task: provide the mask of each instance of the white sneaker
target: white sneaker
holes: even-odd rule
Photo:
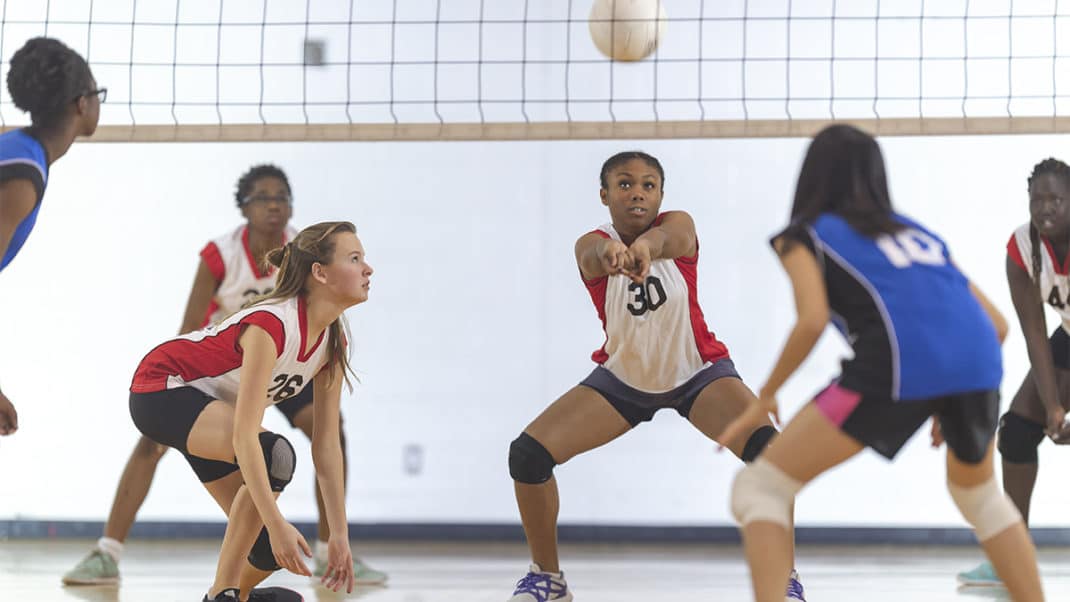
[[[565,580],[563,572],[559,573],[544,572],[538,565],[533,563],[529,566],[529,571],[525,577],[518,581],[512,596],[508,602],[571,602],[573,598]]]

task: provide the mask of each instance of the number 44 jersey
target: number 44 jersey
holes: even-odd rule
[[[606,335],[605,344],[591,356],[593,360],[602,365],[630,387],[649,393],[667,392],[685,383],[704,367],[729,355],[726,347],[709,330],[698,302],[697,287],[698,251],[694,256],[654,260],[644,283],[640,284],[623,275],[609,275],[585,281]],[[610,223],[592,231],[601,237],[621,241],[619,234]],[[656,218],[651,227],[657,227],[664,218],[665,212]]]
[[[240,310],[220,323],[174,338],[159,345],[147,354],[137,368],[131,387],[131,392],[144,393],[191,386],[217,399],[234,403],[237,399],[242,353],[239,340],[246,326],[253,324],[265,330],[274,340],[276,357],[264,405],[268,406],[284,401],[300,392],[324,366],[327,357],[326,330],[314,340],[309,340],[306,302],[298,297],[253,306]]]
[[[1070,261],[1059,261],[1055,256],[1055,252],[1050,242],[1041,236],[1037,237],[1041,247],[1038,251],[1040,270],[1039,280],[1033,272],[1033,246],[1030,235],[1030,224],[1026,223],[1016,229],[1008,242],[1007,249],[1008,257],[1028,274],[1039,286],[1039,292],[1042,299],[1059,313],[1063,329],[1070,332],[1070,278],[1068,272]]]
[[[947,247],[940,238],[916,222],[896,214],[895,219],[905,227],[894,234],[870,238],[855,231],[840,215],[822,214],[812,224],[796,223],[772,239],[802,243],[812,252],[823,272],[832,321],[851,344],[855,357],[844,362],[840,385],[846,388],[895,400],[920,400],[952,394],[998,389],[1002,374],[1000,345],[993,323],[970,290],[968,280],[951,261]]]

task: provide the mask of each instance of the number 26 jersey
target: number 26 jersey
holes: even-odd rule
[[[242,355],[239,340],[246,326],[253,324],[265,330],[275,342],[276,359],[264,405],[269,406],[294,396],[310,383],[325,364],[327,356],[327,329],[314,341],[309,340],[306,301],[297,297],[275,302],[259,304],[240,310],[220,323],[169,340],[157,346],[146,355],[136,370],[131,387],[131,392],[146,393],[191,386],[214,398],[233,403],[237,400]]]
[[[610,275],[584,281],[601,320],[606,337],[604,345],[592,354],[592,359],[630,387],[649,393],[667,392],[685,383],[705,366],[729,356],[727,348],[709,330],[698,302],[697,287],[698,251],[694,256],[653,260],[644,283],[640,284],[623,275]],[[601,237],[621,241],[620,236],[611,224],[606,224],[593,231]],[[666,214],[662,213],[653,221],[652,228],[658,226]]]

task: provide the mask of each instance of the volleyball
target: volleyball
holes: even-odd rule
[[[663,0],[594,0],[589,19],[589,30],[595,46],[606,56],[616,61],[637,61],[645,58],[654,52],[665,32],[667,19]]]

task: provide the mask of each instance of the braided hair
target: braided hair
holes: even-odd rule
[[[1056,158],[1047,158],[1035,165],[1027,181],[1028,188],[1030,189],[1034,180],[1039,176],[1047,174],[1053,175],[1070,186],[1070,166]],[[1032,278],[1039,290],[1041,269],[1040,244],[1039,232],[1034,223],[1030,220],[1029,234],[1032,252],[1031,254]]]
[[[8,90],[16,107],[30,113],[33,126],[46,129],[56,126],[63,117],[69,104],[90,90],[93,84],[93,76],[87,63],[79,54],[56,39],[44,37],[36,37],[27,41],[11,58],[7,81]]]

